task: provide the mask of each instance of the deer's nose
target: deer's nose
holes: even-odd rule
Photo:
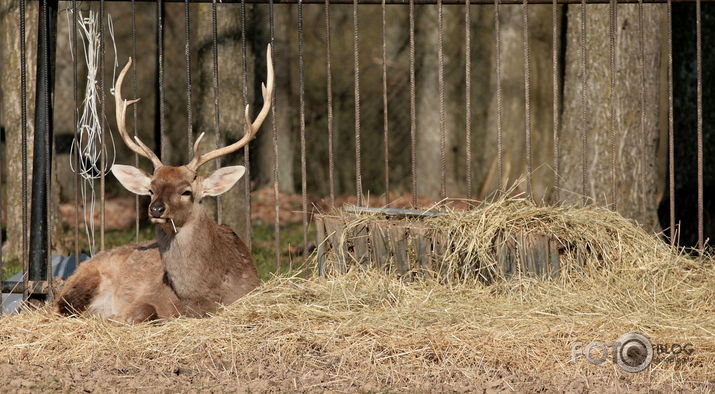
[[[163,214],[165,211],[165,207],[163,203],[159,202],[155,203],[150,206],[150,213],[152,217],[156,218],[160,218]]]

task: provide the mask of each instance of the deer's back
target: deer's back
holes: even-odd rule
[[[226,250],[228,252],[226,256],[227,266],[223,282],[225,286],[225,292],[223,298],[222,303],[229,304],[256,288],[259,284],[256,267],[251,255],[250,251],[246,245],[229,226],[223,225],[219,227],[223,234],[222,238],[228,243]]]

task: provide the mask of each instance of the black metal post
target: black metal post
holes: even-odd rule
[[[52,100],[54,87],[55,53],[58,0],[48,0],[45,7],[42,3],[38,9],[38,29],[35,114],[35,120],[31,206],[31,221],[29,263],[29,280],[34,281],[47,280],[47,269],[49,262],[49,225],[48,218],[49,198],[48,191],[53,135],[52,114]]]

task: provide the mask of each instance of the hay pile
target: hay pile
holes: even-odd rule
[[[447,201],[442,207],[432,206],[428,212],[438,214],[424,217],[410,216],[389,220],[380,211],[334,212],[320,220],[331,219],[332,226],[325,226],[327,258],[331,259],[323,267],[324,272],[339,273],[351,266],[376,266],[374,262],[364,263],[365,258],[374,255],[370,243],[373,239],[373,232],[380,232],[377,241],[390,243],[387,247],[390,257],[380,267],[400,274],[427,275],[441,281],[469,283],[508,279],[515,275],[539,275],[560,276],[564,280],[572,280],[574,273],[586,270],[593,274],[606,267],[628,262],[634,267],[647,268],[654,264],[687,263],[683,250],[673,251],[668,245],[642,230],[636,222],[625,218],[604,207],[538,206],[528,200],[513,198],[503,198],[485,204],[468,200]],[[403,242],[401,253],[414,260],[418,251],[426,251],[433,256],[408,267],[400,265],[395,244],[399,241]],[[551,262],[561,267],[560,272],[549,272]],[[541,258],[557,260],[541,262],[535,266],[532,260]],[[393,227],[398,230],[395,235],[383,235]],[[426,249],[416,242],[430,243]],[[370,227],[370,223],[379,223],[378,227]]]
[[[712,390],[715,383],[715,273],[712,259],[695,260],[672,251],[665,244],[614,213],[598,208],[539,208],[522,201],[506,200],[478,207],[476,211],[432,219],[464,236],[461,246],[488,259],[488,248],[479,245],[492,231],[540,229],[570,242],[587,244],[600,263],[554,280],[523,277],[487,285],[474,281],[444,283],[432,278],[408,283],[379,271],[353,272],[323,279],[312,275],[273,278],[255,292],[207,319],[179,319],[160,324],[125,325],[88,318],[58,318],[42,310],[0,319],[0,364],[13,362],[20,369],[25,365],[67,365],[70,371],[100,371],[108,375],[136,376],[148,371],[165,376],[179,373],[231,382],[250,389],[316,390],[331,389],[362,390],[500,390],[553,389],[557,390],[658,389]],[[692,343],[696,351],[690,360],[675,362],[661,359],[641,374],[627,374],[609,361],[596,367],[582,359],[571,365],[571,342],[611,341],[628,331],[641,331],[655,343]]]
[[[590,275],[596,275],[604,268],[617,269],[619,265],[643,270],[688,263],[680,250],[677,254],[668,246],[642,230],[637,223],[603,207],[538,206],[526,200],[516,199],[499,199],[493,203],[481,204],[470,210],[448,210],[448,215],[435,217],[424,221],[429,226],[449,233],[449,250],[442,263],[445,268],[439,271],[445,272],[448,278],[468,279],[480,272],[477,268],[489,268],[491,276],[499,276],[495,244],[501,239],[509,240],[527,238],[529,234],[546,234],[560,245],[561,252],[560,259],[562,279],[570,280],[574,271],[588,270]],[[463,267],[465,261],[478,262],[480,267]]]

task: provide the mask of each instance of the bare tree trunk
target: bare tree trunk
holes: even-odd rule
[[[493,23],[492,10],[484,7],[472,7],[471,40],[471,110],[472,124],[471,128],[472,142],[470,149],[475,152],[470,163],[466,164],[465,117],[465,47],[464,8],[444,6],[443,27],[444,127],[445,131],[446,190],[448,196],[467,195],[466,166],[471,165],[473,178],[480,182],[486,174],[478,163],[490,155],[491,150],[481,144],[494,130],[484,127],[488,120],[488,107],[484,105],[494,93],[492,87],[481,82],[483,70],[493,70],[493,34],[486,27]],[[438,80],[438,21],[437,8],[425,8],[419,19],[419,31],[416,38],[418,45],[417,93],[418,159],[417,171],[419,192],[435,197],[439,195],[442,183],[441,174],[442,163],[440,119],[440,94]]]
[[[187,120],[188,122],[186,85],[187,71],[185,57],[185,23],[184,4],[170,3],[164,3],[164,19],[163,33],[164,79],[163,83],[165,116],[164,121],[164,131],[167,137],[162,139],[162,143],[167,143],[161,150],[167,157],[162,157],[162,161],[168,165],[180,165],[188,162],[189,152]],[[193,34],[198,26],[204,26],[211,27],[210,18],[198,20],[202,15],[196,13],[196,6],[193,6],[191,16],[192,22],[192,47],[196,47],[203,36],[199,34]],[[203,131],[212,130],[208,129],[193,130],[194,139]],[[195,63],[191,73],[193,78],[196,74]],[[240,19],[237,20],[231,23],[240,23]],[[192,111],[195,118],[197,111]],[[223,19],[220,15],[219,21]],[[219,64],[219,68],[224,71]]]
[[[28,3],[26,13],[27,85],[27,125],[28,201],[23,201],[21,190],[22,181],[21,172],[22,160],[21,97],[19,3],[11,0],[1,0],[0,5],[0,53],[0,68],[2,72],[0,87],[2,103],[0,117],[6,136],[6,150],[5,155],[7,166],[6,176],[7,188],[7,228],[12,230],[7,232],[8,239],[3,249],[3,257],[8,258],[20,258],[22,251],[22,207],[29,204],[32,170],[31,166],[32,160],[34,128],[35,76],[37,48],[37,3]],[[29,224],[29,208],[28,210],[28,226]]]
[[[656,153],[659,135],[659,119],[663,103],[659,97],[661,93],[661,41],[665,40],[662,27],[664,6],[650,5],[645,8],[644,42],[645,64],[643,70],[644,82],[641,77],[637,5],[619,5],[616,41],[616,110],[615,139],[611,140],[611,91],[610,86],[609,5],[594,5],[587,8],[587,40],[586,131],[587,135],[586,176],[586,195],[599,203],[613,203],[611,196],[611,142],[616,146],[616,209],[625,216],[639,220],[646,228],[657,229],[657,186]],[[582,186],[581,109],[582,75],[580,69],[580,6],[568,6],[568,20],[562,141],[562,186],[568,192],[561,195],[569,201],[580,202]],[[644,135],[641,129],[641,88],[645,89],[646,105]]]
[[[253,82],[256,77],[253,68],[254,63],[252,50],[250,46],[250,38],[247,38],[247,65],[248,99],[244,104],[242,92],[244,87],[241,35],[241,24],[240,7],[234,4],[218,5],[217,20],[218,38],[218,61],[219,89],[218,106],[220,117],[220,137],[215,133],[215,113],[217,109],[214,98],[213,39],[212,40],[211,6],[202,4],[198,6],[198,21],[195,37],[198,50],[198,62],[196,94],[199,108],[196,118],[196,133],[207,132],[203,146],[204,151],[229,144],[241,138],[244,132],[244,110],[245,104],[250,104],[252,109],[256,107],[253,95]],[[246,189],[246,179],[240,179],[238,184],[228,192],[221,196],[222,212],[220,221],[232,227],[246,243],[250,238],[250,229],[246,220],[248,202],[245,197]],[[222,166],[244,164],[244,150],[220,159]],[[210,163],[202,170],[207,173],[214,170],[217,163]],[[253,20],[252,12],[253,7],[247,7],[247,20]]]
[[[521,179],[525,179],[527,170],[524,52],[524,35],[523,12],[521,6],[500,6],[500,48],[502,109],[501,116],[503,163],[501,185],[506,189]],[[552,41],[551,7],[536,6],[529,8],[529,52],[530,112],[533,191],[532,197],[536,200],[543,200],[553,182],[553,173],[551,169],[553,137],[552,130],[552,80],[553,82],[551,63]],[[489,106],[489,114],[487,126],[487,136],[477,142],[483,141],[484,167],[478,173],[479,196],[484,197],[498,188],[499,179],[498,170],[496,71],[491,76],[492,95]],[[516,191],[526,191],[526,182],[519,182]]]
[[[440,98],[438,82],[438,27],[437,6],[418,7],[415,24],[416,28],[415,36],[416,64],[416,88],[417,164],[416,169],[418,189],[416,193],[436,198],[440,196],[441,184],[441,159]]]
[[[293,33],[291,13],[294,8],[286,5],[274,6],[275,45],[273,49],[276,84],[274,91],[275,118],[271,115],[265,122],[256,138],[255,149],[255,165],[251,168],[255,173],[257,187],[273,185],[274,179],[273,127],[276,131],[278,142],[278,166],[277,170],[279,190],[286,193],[295,193],[295,185],[293,175],[293,168],[296,139],[293,134],[292,121],[293,116],[298,112],[294,110],[292,79],[292,69],[297,65],[292,57],[292,52],[295,47],[292,39]],[[262,42],[270,42],[270,25],[254,25],[256,37],[263,37]],[[267,23],[269,19],[268,10],[264,7],[257,7],[255,11],[254,21],[261,23]],[[265,69],[265,46],[261,45],[256,61]],[[252,102],[252,107],[261,104]],[[265,71],[261,71],[261,75],[265,75]]]
[[[355,130],[354,77],[353,11],[351,6],[341,6],[331,6],[331,28],[332,34],[331,51],[332,57],[333,127],[335,179],[336,194],[356,194]],[[361,106],[361,129],[366,128],[364,117],[365,107]],[[364,85],[365,75],[361,72],[361,96],[364,97]],[[362,153],[369,150],[364,148],[369,144],[363,138],[362,145]],[[370,187],[363,184],[364,195]],[[364,7],[358,15],[364,17]],[[360,36],[361,44],[365,41],[365,36]],[[360,50],[360,55],[364,53],[364,43]],[[361,163],[368,161],[363,154]],[[363,163],[363,181],[365,176],[365,167]],[[365,65],[361,56],[361,65]],[[323,158],[322,165],[327,164]],[[327,138],[327,131],[323,138]],[[327,159],[327,155],[320,155]],[[319,96],[325,97],[323,93]]]
[[[496,148],[496,129],[493,125],[493,112],[496,108],[492,103],[495,96],[494,83],[495,67],[494,22],[493,7],[471,6],[471,73],[470,77],[471,83],[471,144],[469,148],[472,154],[470,163],[472,178],[472,193],[484,188],[485,183],[490,188],[490,192],[496,189],[495,182],[491,182],[487,179],[489,175],[489,165],[495,156]],[[464,185],[463,189],[465,195],[469,195],[466,183],[466,159],[467,155],[466,136],[462,131],[457,139],[456,147],[458,152],[456,169],[459,179]],[[462,43],[453,49],[463,56],[459,61],[461,80],[453,82],[460,87],[466,87],[466,73],[463,69],[465,52],[464,44],[465,38],[460,38],[458,42]],[[466,102],[462,102],[458,114],[466,113],[465,106]],[[466,125],[466,118],[460,122],[460,129],[464,129]],[[465,100],[463,91],[461,100]],[[483,197],[479,194],[472,194],[478,197]]]

